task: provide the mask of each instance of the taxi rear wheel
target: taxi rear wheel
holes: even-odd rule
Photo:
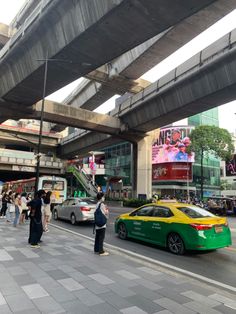
[[[168,235],[167,241],[167,245],[171,253],[173,253],[177,255],[181,255],[184,254],[185,250],[184,242],[183,241],[179,234],[175,233],[172,233]]]
[[[118,235],[120,239],[125,240],[127,237],[127,231],[126,227],[124,223],[120,223],[118,226]]]

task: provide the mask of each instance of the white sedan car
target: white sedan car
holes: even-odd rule
[[[87,197],[85,198],[69,198],[67,199],[60,205],[55,206],[53,210],[53,217],[55,220],[60,219],[69,220],[74,226],[77,222],[88,221],[93,221],[94,219],[94,214],[96,207],[96,200],[92,198]]]

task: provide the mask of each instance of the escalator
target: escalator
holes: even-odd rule
[[[93,184],[91,175],[86,172],[82,167],[82,169],[78,169],[76,166],[72,165],[71,165],[67,168],[67,172],[72,173],[74,176],[82,186],[88,195],[95,197],[97,196],[98,188],[96,184],[97,183]]]

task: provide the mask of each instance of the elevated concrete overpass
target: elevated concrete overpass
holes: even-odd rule
[[[107,115],[97,113],[87,110],[70,106],[64,105],[53,101],[45,100],[44,107],[44,121],[52,122],[56,123],[57,122],[64,123],[62,124],[76,127],[79,125],[81,128],[109,134],[117,135],[123,131],[126,127],[118,118]],[[42,105],[41,101],[34,105],[34,117],[39,119],[41,115]]]
[[[50,94],[77,78],[85,75],[148,39],[165,30],[217,0],[187,0],[174,2],[169,0],[164,1],[148,0],[103,0],[98,2],[94,0],[89,2],[80,0],[74,1],[44,0],[28,18],[27,23],[22,26],[8,42],[0,52],[0,78],[1,82],[0,89],[1,107],[2,111],[11,104],[18,104],[20,111],[22,107],[29,106],[41,99],[44,67],[44,60],[40,63],[36,59],[44,59],[48,51],[48,58],[64,59],[71,62],[49,63],[48,80],[46,95]]]
[[[9,26],[5,24],[1,23],[0,24],[0,49],[6,44],[9,39]]]
[[[8,147],[11,145],[15,145],[19,147],[21,146],[26,147],[32,147],[34,148],[38,146],[39,131],[37,130],[25,128],[17,127],[1,124],[0,127],[0,145],[3,146],[7,145]],[[43,132],[42,135],[42,149],[45,150],[55,151],[55,150],[59,144],[61,139],[61,135],[51,132]]]
[[[22,26],[26,25],[31,14],[38,6],[42,6],[43,4],[44,3],[40,0],[25,0],[25,1],[21,8],[17,13],[15,17],[11,22],[9,26],[13,30],[19,29]]]
[[[139,77],[172,53],[203,31],[236,8],[235,0],[219,0],[200,11],[180,22],[169,29],[152,38],[98,69],[86,75],[86,79],[83,80],[71,94],[67,96],[63,103],[76,107],[93,110],[116,94],[122,95],[127,92],[132,93],[138,93],[150,84],[139,79]],[[52,129],[58,131],[63,130],[64,126],[56,124]]]
[[[118,106],[110,114],[118,118],[128,127],[123,133],[123,137],[130,132],[137,130],[143,135],[143,139],[137,138],[133,140],[133,185],[132,189],[135,197],[141,193],[151,197],[152,190],[151,177],[152,170],[151,159],[151,145],[155,139],[155,132],[148,132],[150,131],[178,120],[212,108],[228,101],[235,100],[236,96],[236,29],[212,45],[202,51],[186,62],[139,93],[131,97],[126,101]],[[98,149],[121,141],[120,138],[102,134],[100,135],[94,132],[90,133],[86,132],[78,138],[64,143],[59,150],[59,154],[65,157],[72,157],[73,154],[80,155],[91,150]]]
[[[236,96],[236,29],[228,34],[187,61],[139,93],[133,96],[116,108],[110,114],[115,117],[119,117],[126,126],[123,137],[130,132],[136,131],[144,134],[150,131],[178,120],[215,107],[229,101],[235,100]],[[82,133],[73,139],[69,138],[63,141],[59,151],[59,155],[64,158],[70,158],[76,155],[82,155],[93,149],[100,149],[121,139],[117,138],[114,140],[112,136],[85,131],[79,131]],[[140,141],[138,136],[137,141],[133,140],[134,143]]]

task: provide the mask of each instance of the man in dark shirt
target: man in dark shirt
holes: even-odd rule
[[[42,200],[45,196],[46,194],[44,190],[40,190],[36,193],[36,197],[31,201],[27,204],[29,206],[30,210],[30,224],[29,237],[28,241],[32,248],[38,248],[40,247],[39,243],[43,232],[42,217],[42,213],[41,209],[42,205]]]

